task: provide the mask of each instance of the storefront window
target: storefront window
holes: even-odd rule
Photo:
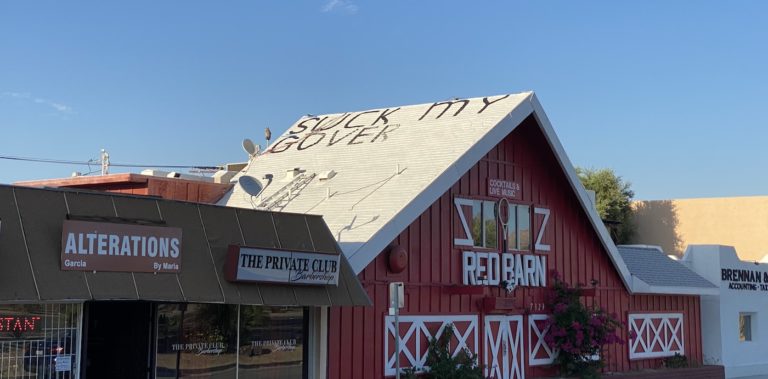
[[[498,245],[497,221],[495,212],[496,202],[480,200],[474,200],[472,208],[473,213],[472,224],[472,229],[474,246],[486,248],[496,248]]]
[[[519,239],[517,240],[519,241],[518,250],[522,250],[529,251],[531,248],[531,239],[530,216],[530,207],[526,205],[517,205],[517,223]]]
[[[0,305],[0,378],[56,378],[66,379],[78,377],[79,349],[79,326],[82,306],[78,304],[29,304],[25,305]]]
[[[495,214],[496,202],[484,201],[483,204],[484,239],[484,247],[489,248],[496,248],[498,245],[497,219]]]
[[[507,250],[518,250],[518,241],[517,218],[517,209],[516,205],[509,204],[508,209],[508,222],[506,227],[507,229]]]
[[[158,319],[156,373],[157,378],[226,378],[233,377],[236,366],[237,322],[237,305],[209,304],[160,304],[158,308]]]
[[[303,378],[304,368],[305,324],[303,308],[225,305],[221,304],[159,304],[158,309],[156,371],[156,378],[218,378],[225,379],[238,377],[242,379]]]
[[[474,246],[479,247],[483,247],[484,245],[483,221],[482,214],[482,201],[478,200],[474,200],[472,207],[472,237],[474,242]]]
[[[739,313],[739,340],[743,342],[748,341],[752,341],[752,324],[753,320],[752,313]]]
[[[241,306],[240,317],[239,377],[243,379],[255,379],[302,378],[303,369],[305,340],[304,335],[304,313],[302,308],[284,307]]]
[[[516,250],[529,251],[531,248],[531,231],[530,210],[530,206],[526,205],[514,205],[510,204],[509,207],[508,240],[508,250]]]

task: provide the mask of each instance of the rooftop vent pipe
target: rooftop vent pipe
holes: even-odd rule
[[[288,181],[295,179],[301,172],[300,168],[297,167],[286,171],[286,180],[290,180]]]

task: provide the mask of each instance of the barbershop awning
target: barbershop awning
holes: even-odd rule
[[[0,303],[68,302],[90,300],[140,300],[292,306],[337,306],[370,305],[369,299],[326,225],[320,216],[259,211],[151,198],[55,189],[39,189],[0,185]],[[180,273],[99,272],[65,271],[60,268],[63,222],[68,219],[91,220],[101,222],[148,224],[181,228],[183,236]],[[337,254],[341,255],[338,285],[301,285],[227,282],[224,272],[229,245]]]

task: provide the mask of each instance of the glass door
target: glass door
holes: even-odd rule
[[[99,301],[86,303],[86,323],[84,353],[85,379],[92,379],[108,378],[113,379],[138,379],[151,377],[151,367],[150,357],[154,320],[151,303],[139,301]]]

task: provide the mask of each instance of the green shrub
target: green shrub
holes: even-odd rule
[[[450,324],[445,327],[443,332],[437,339],[433,338],[430,340],[428,354],[426,364],[430,368],[428,370],[418,374],[416,369],[411,368],[403,370],[402,378],[409,379],[421,378],[430,379],[483,379],[483,368],[477,365],[477,355],[472,353],[466,348],[462,349],[456,356],[452,356],[449,344],[454,334],[453,326]]]
[[[664,358],[663,363],[664,367],[671,368],[684,368],[689,367],[689,363],[687,357],[676,352],[675,355],[671,357]]]

